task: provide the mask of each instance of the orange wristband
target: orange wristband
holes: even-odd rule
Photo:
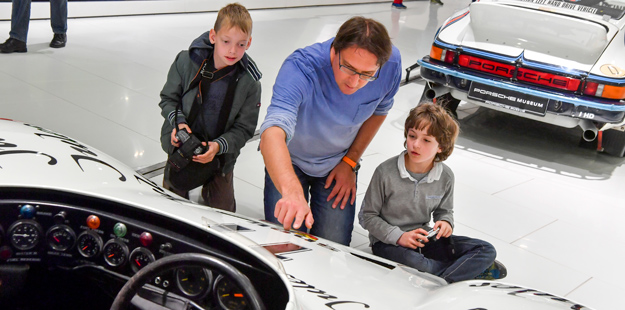
[[[357,165],[356,162],[355,162],[346,156],[345,156],[341,159],[345,162],[352,167],[353,170],[356,166]]]

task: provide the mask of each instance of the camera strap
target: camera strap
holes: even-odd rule
[[[198,86],[198,92],[194,98],[190,112],[186,120],[190,127],[193,124],[196,118],[199,114],[201,97],[203,92],[207,93],[211,83],[212,83],[221,79],[236,69],[237,64],[216,70],[213,65],[213,55],[211,54],[209,58],[204,59],[198,71],[193,79],[190,83],[188,89],[183,93],[182,97],[189,91]],[[226,123],[228,119],[232,104],[237,79],[232,81],[229,84],[222,108],[220,112],[219,122],[217,126],[220,132],[224,131]],[[175,118],[177,120],[178,113],[182,113],[182,102],[180,101],[176,107]],[[202,80],[206,80],[210,81],[206,85],[202,85]],[[173,127],[177,130],[177,126]]]

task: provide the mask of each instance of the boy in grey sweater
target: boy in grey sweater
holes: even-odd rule
[[[369,233],[370,243],[374,254],[443,278],[449,283],[476,278],[489,279],[498,279],[506,276],[505,267],[495,260],[496,252],[493,246],[486,241],[460,236],[452,235],[454,223],[453,206],[454,175],[450,168],[442,162],[452,153],[459,130],[458,124],[442,107],[432,104],[423,104],[411,110],[406,120],[404,133],[406,150],[399,155],[391,158],[378,166],[368,187],[359,216],[360,223]],[[437,231],[434,237],[427,238],[429,230]],[[434,222],[433,229],[429,226],[433,216]]]

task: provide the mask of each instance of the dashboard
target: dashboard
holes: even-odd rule
[[[254,256],[228,242],[196,227],[150,212],[110,201],[61,192],[26,188],[0,189],[0,305],[1,309],[74,308],[82,308],[109,309],[116,294],[129,278],[146,266],[162,257],[183,253],[204,253],[226,261],[248,277],[269,309],[284,308],[288,299],[288,293],[277,275]],[[214,270],[198,267],[181,266],[154,277],[149,284],[153,291],[162,292],[152,298],[162,298],[168,294],[184,297],[199,307],[206,309],[247,309],[247,300],[242,290],[230,279]]]

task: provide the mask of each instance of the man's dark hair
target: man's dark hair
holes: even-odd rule
[[[344,49],[354,46],[364,49],[368,51],[377,57],[377,63],[380,67],[389,60],[392,53],[392,44],[386,28],[380,23],[372,19],[357,16],[349,19],[340,27],[333,42],[335,53],[338,53]]]

